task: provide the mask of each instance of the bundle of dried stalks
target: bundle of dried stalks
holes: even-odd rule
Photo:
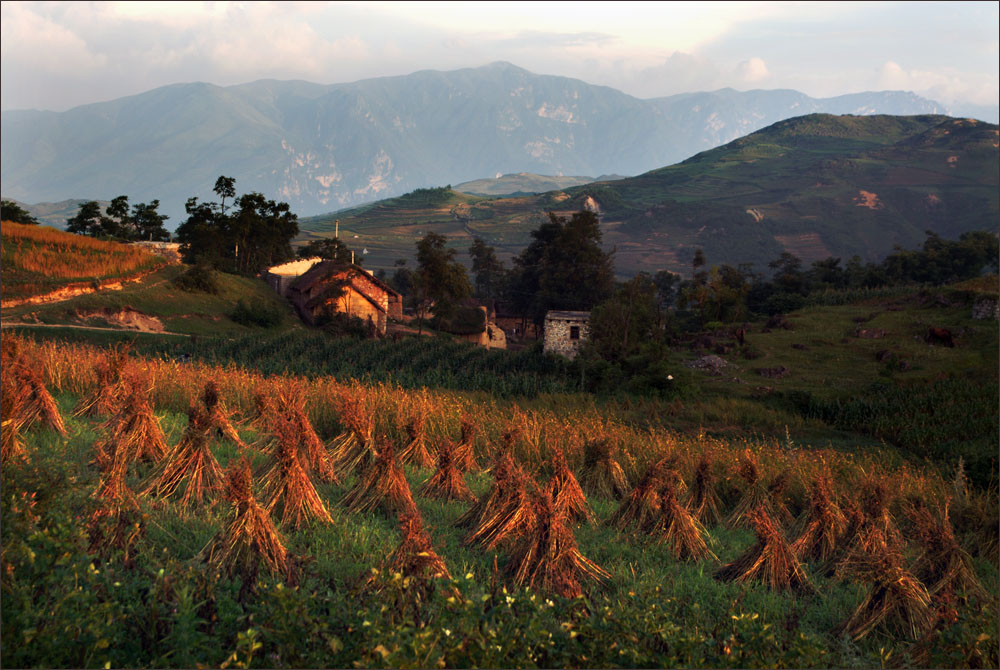
[[[93,417],[110,416],[114,414],[118,406],[118,398],[120,391],[118,387],[121,382],[121,373],[128,360],[127,347],[111,349],[94,367],[97,376],[97,384],[91,391],[82,397],[73,412],[74,416],[89,416]]]
[[[658,493],[667,476],[667,463],[665,459],[661,459],[650,466],[643,475],[638,484],[607,521],[607,525],[623,531],[632,526],[643,528],[653,523],[659,513],[659,497]]]
[[[137,369],[126,369],[121,387],[120,408],[116,414],[103,424],[104,438],[95,444],[97,465],[103,469],[110,467],[126,467],[137,460],[159,461],[167,454],[168,448],[159,421],[154,415],[149,399],[150,390],[147,382]]]
[[[2,427],[0,427],[0,463],[25,460],[27,456],[25,445],[21,435],[24,425],[24,421],[20,416],[21,411],[19,406],[23,401],[17,385],[13,383],[13,379],[8,380],[5,367],[0,374],[3,378],[0,390],[0,415],[2,419]]]
[[[705,539],[709,537],[705,528],[678,499],[676,481],[672,478],[666,478],[660,489],[659,513],[644,530],[654,541],[666,543],[677,560],[691,560],[696,561],[708,558],[719,560],[708,547]]]
[[[334,483],[339,481],[336,471],[334,459],[316,432],[306,412],[304,394],[300,392],[292,394],[284,394],[281,398],[285,411],[272,419],[270,433],[279,435],[279,444],[282,439],[294,439],[298,446],[299,463],[307,472],[314,473],[323,482]]]
[[[916,639],[926,632],[933,623],[929,594],[919,580],[903,567],[903,561],[900,552],[879,539],[872,545],[867,553],[856,553],[843,567],[860,580],[871,583],[872,587],[862,603],[834,633],[846,634],[856,641],[877,627],[882,626],[897,635],[903,635]]]
[[[715,575],[718,580],[738,582],[758,581],[775,590],[793,590],[811,592],[813,588],[805,572],[780,529],[779,525],[774,521],[766,507],[761,506],[749,513],[748,518],[757,535],[757,542],[744,554],[718,570]]]
[[[496,454],[491,470],[494,480],[489,490],[471,507],[456,520],[454,526],[461,528],[474,528],[479,526],[484,516],[493,514],[499,509],[510,494],[510,489],[525,477],[509,452],[501,448]]]
[[[229,439],[241,449],[246,449],[247,445],[240,437],[231,420],[231,416],[220,396],[218,384],[214,381],[208,381],[201,396],[201,400],[206,410],[206,418],[210,428],[214,428],[218,434]]]
[[[431,455],[425,441],[425,419],[423,414],[415,414],[407,423],[404,428],[407,438],[407,444],[400,450],[399,455],[401,462],[414,464],[422,468],[429,468],[434,466],[435,460]]]
[[[560,447],[554,447],[553,452],[553,474],[548,484],[548,489],[556,506],[566,513],[567,519],[571,522],[585,521],[592,524],[596,519],[577,480],[568,466],[564,453]]]
[[[469,472],[478,468],[475,458],[474,447],[475,439],[478,431],[470,416],[464,415],[460,419],[461,433],[460,440],[455,452],[457,466],[464,472]]]
[[[832,492],[832,482],[828,476],[820,475],[810,484],[809,495],[809,507],[798,536],[792,544],[792,548],[799,560],[812,560],[827,561],[834,557],[838,544],[848,525],[848,520],[838,505]]]
[[[418,513],[412,511],[403,514],[400,519],[401,541],[397,548],[387,559],[386,568],[404,574],[402,575],[420,579],[437,578],[450,580],[451,576],[444,562],[433,549],[431,538],[424,528],[421,518]]]
[[[3,394],[13,396],[9,414],[3,414],[3,420],[12,419],[20,423],[22,428],[27,430],[37,423],[50,428],[65,437],[67,433],[63,419],[56,403],[43,382],[38,363],[26,359],[23,353],[8,361],[0,372],[3,376],[2,389]]]
[[[345,398],[340,405],[340,421],[344,428],[343,432],[334,439],[331,447],[330,454],[337,473],[344,476],[352,473],[366,470],[378,456],[374,443],[374,428],[373,417],[367,414],[359,401],[353,398]]]
[[[592,495],[608,499],[620,499],[629,492],[628,480],[621,466],[615,459],[615,451],[612,442],[606,438],[588,441],[584,445],[584,461],[579,479],[579,483],[583,490]]]
[[[461,473],[455,465],[455,445],[449,440],[445,439],[440,445],[438,451],[438,467],[432,477],[425,482],[418,491],[421,496],[448,501],[456,500],[469,502],[476,501],[476,497],[468,487]]]
[[[846,506],[847,528],[843,536],[846,540],[840,542],[832,557],[826,563],[824,570],[827,575],[837,574],[841,577],[851,576],[852,572],[851,565],[864,561],[874,553],[880,552],[885,545],[896,552],[901,542],[901,537],[889,510],[889,492],[883,481],[872,479],[863,486],[860,505],[851,502]]]
[[[600,583],[611,575],[581,554],[578,549],[564,510],[560,509],[547,494],[534,493],[531,503],[531,515],[534,520],[533,529],[517,538],[510,550],[510,560],[507,567],[517,585],[572,598],[581,596],[583,592],[581,581],[588,580]]]
[[[287,551],[267,511],[255,499],[252,492],[252,477],[249,463],[243,461],[233,465],[226,471],[224,495],[233,505],[233,512],[224,529],[217,533],[199,553],[199,559],[208,564],[211,569],[230,576],[239,575],[245,583],[253,583],[256,579],[261,561],[271,571],[280,575],[288,575],[291,567]]]
[[[275,426],[275,443],[269,451],[270,457],[263,469],[265,508],[269,513],[280,512],[279,525],[297,528],[313,520],[332,524],[332,519],[317,492],[301,460],[303,455],[300,450],[301,438],[297,422],[292,418],[286,418]]]
[[[768,486],[760,473],[759,463],[755,455],[746,449],[737,469],[738,474],[746,482],[746,488],[727,520],[727,525],[734,528],[751,526],[749,514],[763,506],[772,518],[786,523],[793,518],[784,500],[788,485],[788,472],[779,473]]]
[[[713,471],[713,463],[711,455],[706,452],[701,455],[696,467],[693,486],[691,490],[691,506],[693,510],[693,516],[700,522],[706,525],[722,523],[723,519],[720,507],[721,503],[716,488],[716,477]]]
[[[510,544],[525,534],[532,532],[536,524],[535,509],[532,503],[531,489],[538,488],[519,467],[509,470],[504,482],[495,477],[494,487],[489,492],[495,494],[484,502],[479,520],[462,541],[469,546],[478,545],[487,550],[491,550],[503,544]]]
[[[188,425],[179,442],[170,453],[161,463],[143,493],[170,499],[184,485],[183,494],[178,502],[184,507],[203,503],[207,493],[214,496],[222,491],[224,473],[209,447],[209,433],[212,427],[211,420],[201,408],[192,403],[188,411]]]
[[[416,513],[416,506],[413,500],[410,489],[392,443],[388,440],[383,442],[377,456],[369,467],[363,471],[355,485],[344,497],[341,502],[348,512],[365,512],[380,507],[385,513],[399,515],[409,512]]]
[[[907,514],[913,525],[916,538],[923,551],[911,569],[913,574],[927,586],[928,593],[932,596],[941,592],[963,596],[975,596],[985,600],[988,595],[976,577],[971,557],[961,546],[955,537],[949,518],[947,503],[940,515],[935,515],[927,505],[918,499],[908,505]]]
[[[254,409],[247,423],[259,433],[270,433],[274,420],[278,415],[277,403],[273,394],[265,392],[257,392],[254,396]]]

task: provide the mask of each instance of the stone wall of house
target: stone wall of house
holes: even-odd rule
[[[972,312],[972,318],[977,320],[1000,319],[1000,305],[997,298],[989,297],[982,297],[975,300]]]
[[[545,321],[544,338],[544,352],[562,355],[572,360],[576,356],[581,345],[587,340],[589,333],[588,320],[583,318],[569,318],[547,317]],[[579,328],[579,339],[572,339],[571,334],[574,327]]]

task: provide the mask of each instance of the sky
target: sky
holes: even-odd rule
[[[640,98],[731,87],[740,90],[789,88],[818,98],[871,90],[909,90],[938,101],[957,113],[980,106],[996,106],[1000,97],[1000,2],[502,2],[24,2],[13,0],[0,3],[0,108],[60,110],[136,94],[164,85],[197,81],[229,86],[259,79],[297,79],[326,84],[405,74],[424,69],[450,70],[506,61],[536,73],[566,76],[613,87]]]

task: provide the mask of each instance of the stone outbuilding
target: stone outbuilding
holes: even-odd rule
[[[292,261],[279,265],[270,267],[261,273],[262,277],[274,291],[283,297],[287,297],[288,290],[295,281],[324,259],[318,257],[311,257]]]
[[[288,287],[286,296],[306,323],[314,326],[323,311],[332,311],[359,318],[364,321],[370,321],[380,336],[385,334],[388,319],[402,319],[402,296],[359,265],[339,263],[331,260],[325,260],[315,264]]]
[[[552,310],[546,313],[544,324],[544,352],[558,354],[570,359],[575,358],[582,343],[588,340],[590,311],[556,311]]]

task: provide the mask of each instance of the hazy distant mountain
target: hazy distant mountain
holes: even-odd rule
[[[79,199],[69,199],[54,203],[46,202],[32,204],[20,202],[15,199],[14,202],[23,208],[31,215],[38,220],[40,224],[65,229],[67,219],[74,217],[78,212],[85,200]],[[98,201],[104,211],[110,203],[109,201]]]
[[[411,191],[501,173],[529,172],[554,175],[636,174],[675,162],[785,118],[811,112],[909,114],[945,112],[938,103],[904,92],[865,93],[818,100],[794,91],[715,91],[642,101],[613,89],[563,77],[537,75],[506,63],[448,72],[426,71],[347,84],[321,85],[298,81],[260,81],[226,88],[203,83],[173,85],[117,100],[78,107],[65,112],[3,111],[2,195],[29,202],[82,198],[109,199],[124,193],[135,203],[158,198],[173,227],[183,219],[183,204],[189,196],[212,197],[211,187],[220,174],[236,177],[238,192],[257,190],[290,203],[299,215],[315,214]]]

